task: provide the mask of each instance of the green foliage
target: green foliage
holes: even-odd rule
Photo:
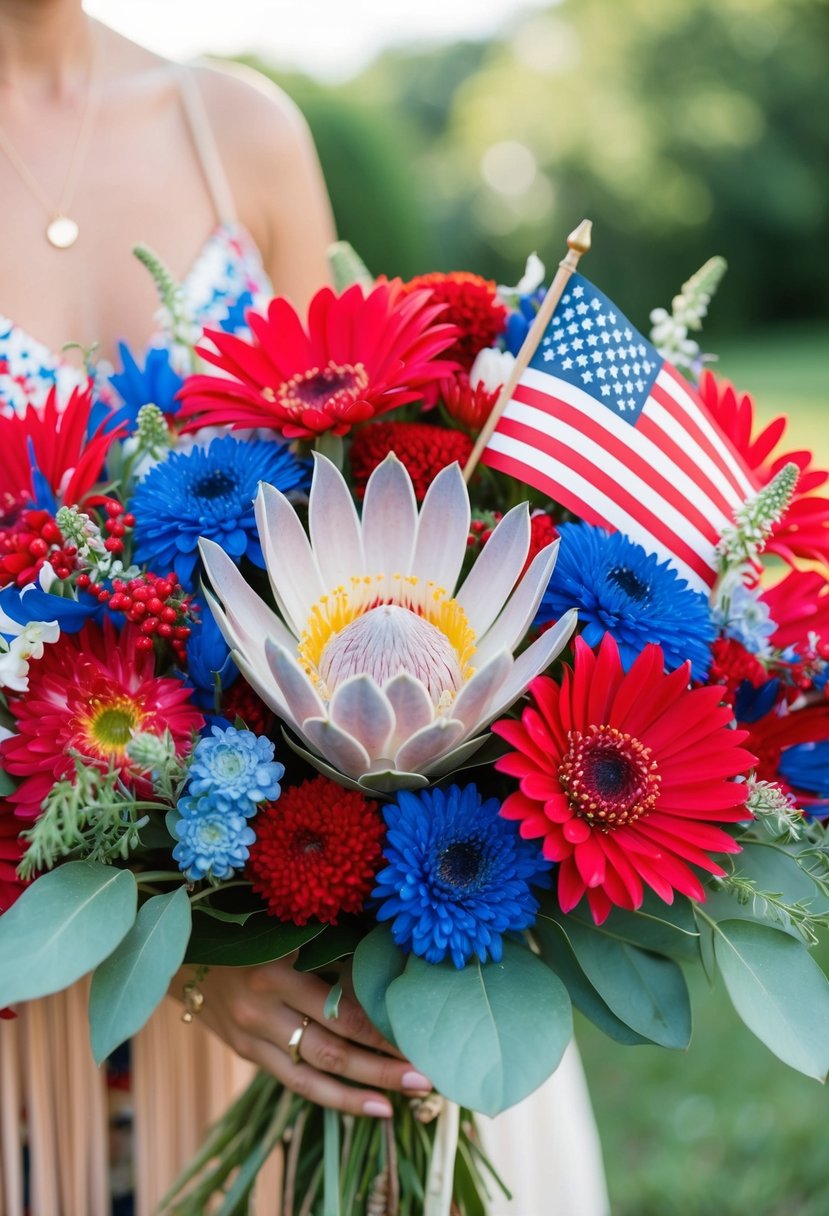
[[[714,934],[715,957],[730,997],[738,1014],[753,1033],[783,1061],[808,1076],[824,1080],[829,1069],[829,1039],[815,1029],[829,1024],[829,982],[804,945],[785,933],[768,926],[744,921],[718,921]]]
[[[272,961],[282,958],[298,949],[323,931],[323,926],[318,923],[301,926],[280,922],[263,911],[246,918],[245,924],[218,920],[213,916],[194,915],[192,932],[186,954],[186,962],[212,966],[248,966]]]
[[[139,1030],[165,995],[173,976],[182,963],[191,927],[190,903],[184,886],[180,886],[172,892],[150,898],[140,908],[135,923],[110,956],[99,965],[94,974],[90,991],[89,1010],[92,1049],[97,1063],[101,1063],[115,1048]]]
[[[572,1035],[571,1005],[565,987],[549,968],[526,948],[506,940],[502,963],[472,961],[459,971],[448,963],[434,965],[410,955],[402,975],[391,983],[386,994],[386,1006],[396,1042],[404,1054],[431,1079],[437,1090],[454,1102],[493,1116],[530,1094],[557,1066]]]
[[[135,879],[131,872],[93,862],[69,862],[37,879],[0,919],[0,1007],[46,995],[66,988],[109,956],[130,929],[136,917],[137,893]]]
[[[594,926],[570,916],[564,921],[566,934],[576,959],[589,982],[616,1017],[641,1036],[664,1047],[679,1049],[687,1047],[691,1036],[691,1011],[687,988],[681,969],[672,960],[649,952],[611,935],[601,926]]]
[[[352,970],[352,980],[357,998],[373,1023],[389,1042],[394,1042],[394,1033],[386,1006],[386,994],[390,984],[402,974],[406,966],[406,954],[396,945],[388,925],[379,925],[360,942],[355,952]]]

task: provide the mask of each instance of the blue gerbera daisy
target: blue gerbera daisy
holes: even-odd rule
[[[123,402],[123,406],[110,421],[110,426],[118,422],[127,422],[131,431],[134,427],[138,414],[143,405],[153,403],[167,416],[177,413],[180,405],[177,395],[184,382],[182,377],[172,368],[169,349],[150,347],[146,354],[143,369],[139,364],[126,344],[121,342],[118,348],[123,370],[110,376],[109,380]]]
[[[549,865],[537,847],[522,840],[515,824],[500,817],[498,799],[483,800],[475,785],[414,793],[403,790],[383,812],[389,829],[384,854],[387,865],[379,874],[373,896],[380,901],[378,920],[392,920],[392,934],[397,944],[435,964],[447,957],[460,969],[475,955],[484,963],[488,957],[498,962],[502,955],[502,933],[527,929],[534,921],[539,905],[529,885],[549,886]]]
[[[608,631],[617,642],[624,667],[628,669],[648,643],[658,643],[663,650],[668,671],[678,667],[687,659],[691,662],[693,679],[705,679],[711,660],[710,647],[716,636],[706,596],[690,588],[667,561],[663,562],[620,533],[610,533],[596,526],[581,523],[560,525],[561,544],[555,569],[538,611],[535,623],[540,624],[560,618],[567,609],[577,607],[584,640],[594,648]]]
[[[137,487],[129,507],[135,517],[136,561],[149,563],[155,569],[174,569],[183,587],[192,590],[199,560],[197,547],[200,536],[215,540],[233,559],[248,558],[260,567],[264,565],[254,518],[253,502],[260,481],[266,481],[284,492],[308,485],[308,470],[283,443],[271,441],[241,441],[227,435],[213,440],[207,449],[197,447],[186,453],[172,453],[165,461],[153,467]]]

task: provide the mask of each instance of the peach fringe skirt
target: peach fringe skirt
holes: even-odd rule
[[[18,1019],[0,1022],[0,1216],[24,1216],[22,1147],[24,1116],[30,1154],[31,1216],[110,1216],[110,1206],[108,1103],[104,1070],[97,1068],[90,1052],[87,1016],[87,983],[81,982],[67,991],[20,1007]],[[196,1021],[190,1026],[181,1023],[181,1006],[167,999],[132,1043],[132,1107],[134,1114],[134,1184],[137,1216],[152,1216],[162,1196],[197,1149],[207,1129],[251,1079],[254,1070]],[[281,1158],[276,1153],[259,1178],[252,1216],[280,1216]]]

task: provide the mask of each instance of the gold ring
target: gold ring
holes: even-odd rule
[[[301,1025],[296,1028],[291,1035],[288,1044],[288,1053],[292,1063],[297,1064],[301,1062],[300,1047],[304,1033],[311,1020],[310,1016],[307,1015],[303,1017]]]

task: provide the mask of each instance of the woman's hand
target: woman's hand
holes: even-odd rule
[[[397,1054],[372,1025],[354,996],[347,973],[342,977],[343,993],[336,1019],[326,1019],[324,1009],[330,987],[317,976],[293,969],[295,955],[270,963],[248,967],[213,967],[197,985],[205,997],[198,1018],[240,1055],[278,1078],[287,1088],[320,1105],[356,1115],[389,1117],[393,1110],[383,1090],[396,1090],[415,1096],[430,1092],[432,1083]],[[294,1063],[289,1052],[289,1042],[308,1017],[298,1045],[299,1062]],[[184,982],[192,979],[192,968],[181,970],[170,992],[179,997]],[[344,1084],[343,1077],[357,1085]]]

